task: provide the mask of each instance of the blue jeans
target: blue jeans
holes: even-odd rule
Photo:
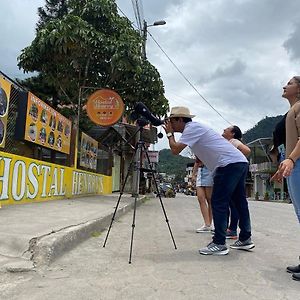
[[[229,224],[228,226],[229,230],[236,232],[237,232],[237,230],[239,219],[239,215],[234,203],[232,202],[234,201],[230,201],[230,205],[229,220]]]
[[[294,207],[296,215],[297,215],[299,223],[300,223],[300,160],[299,158],[296,162],[291,174],[287,179],[288,191]]]
[[[227,222],[228,212],[230,201],[233,201],[234,204],[240,217],[239,224],[240,229],[239,240],[244,241],[251,237],[251,225],[247,199],[246,200],[245,184],[248,168],[248,163],[233,163],[223,167],[217,168],[214,177],[214,182],[211,203],[212,201],[212,209],[215,232],[213,239],[213,243],[224,245],[226,237]]]

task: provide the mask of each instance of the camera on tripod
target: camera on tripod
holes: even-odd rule
[[[132,229],[130,245],[129,264],[131,263],[134,230],[135,228],[135,220],[137,204],[137,199],[139,196],[139,191],[141,174],[145,172],[150,173],[154,183],[156,190],[169,231],[175,250],[177,247],[169,223],[167,216],[166,211],[163,204],[158,186],[157,180],[155,176],[156,171],[152,167],[145,143],[141,138],[141,133],[144,126],[150,123],[155,126],[159,126],[165,123],[161,120],[151,113],[149,109],[141,102],[139,102],[135,105],[134,110],[131,114],[131,119],[136,121],[139,126],[134,134],[127,141],[127,143],[135,137],[138,137],[138,141],[135,146],[135,151],[132,157],[128,170],[127,174],[120,190],[120,194],[107,232],[103,246],[105,248],[108,238],[121,198],[123,194],[126,183],[130,173],[130,170],[134,170],[133,175],[133,192],[134,198]],[[142,159],[144,155],[149,166],[149,170],[143,167],[143,159]]]

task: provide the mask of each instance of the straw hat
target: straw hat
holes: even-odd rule
[[[172,107],[169,118],[182,117],[191,118],[195,117],[195,115],[191,115],[190,112],[190,110],[186,107],[178,106],[176,107]]]

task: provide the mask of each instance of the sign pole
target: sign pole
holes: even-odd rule
[[[80,114],[81,96],[81,89],[82,87],[79,88],[78,103],[77,118],[76,131],[75,145],[74,162],[74,168],[77,169],[78,153],[78,148],[79,132],[79,128]]]

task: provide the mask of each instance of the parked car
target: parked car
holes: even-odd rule
[[[169,198],[174,198],[176,196],[176,192],[174,188],[171,183],[160,183],[159,186],[159,191],[161,196]]]

